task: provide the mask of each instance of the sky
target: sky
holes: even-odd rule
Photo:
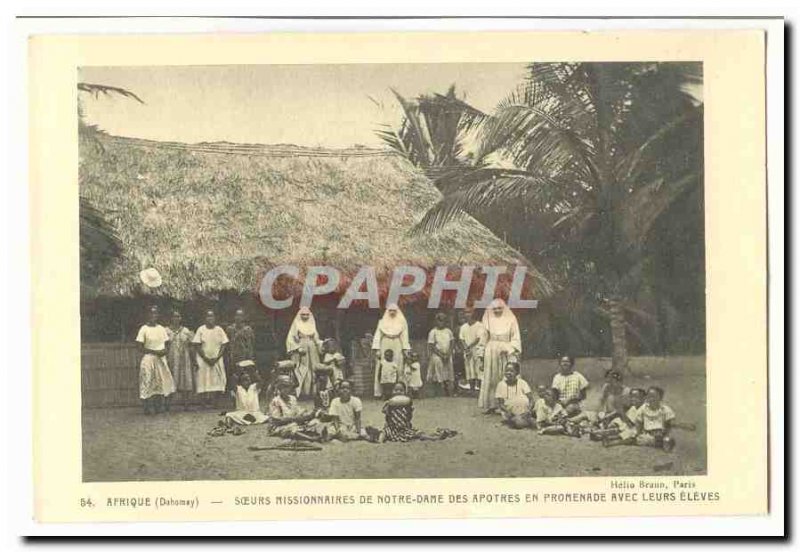
[[[79,69],[79,81],[121,87],[136,93],[145,103],[114,95],[97,97],[81,94],[86,121],[114,135],[192,143],[207,141],[337,147],[382,145],[375,132],[383,122],[397,126],[402,113],[390,89],[394,88],[403,96],[412,97],[423,93],[444,92],[455,83],[458,96],[487,113],[524,79],[524,64],[357,64],[335,65],[260,65],[117,67],[85,67]]]

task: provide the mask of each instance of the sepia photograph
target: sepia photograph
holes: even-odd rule
[[[77,127],[79,149],[81,448],[83,482],[340,479],[692,476],[707,474],[706,257],[704,187],[704,75],[702,62],[551,62],[532,59],[525,63],[406,63],[86,66],[77,68]]]

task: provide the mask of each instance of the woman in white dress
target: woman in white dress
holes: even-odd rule
[[[381,319],[378,323],[373,338],[372,349],[374,353],[374,363],[376,367],[374,382],[374,397],[382,397],[379,364],[384,357],[386,349],[391,349],[393,353],[393,360],[399,368],[400,372],[404,373],[406,357],[411,351],[408,324],[397,304],[389,304],[386,309]]]
[[[206,323],[198,328],[192,340],[197,368],[195,383],[197,392],[207,407],[212,406],[214,395],[223,395],[226,388],[226,376],[223,356],[229,340],[224,330],[216,324],[215,312],[209,310],[206,314]]]
[[[497,406],[495,395],[497,384],[503,379],[506,365],[511,361],[519,362],[521,351],[520,333],[517,318],[502,299],[495,299],[485,311],[482,321],[484,333],[485,346],[483,352],[483,361],[479,399],[479,406],[487,413],[496,412]]]
[[[173,378],[166,361],[167,347],[169,336],[165,328],[158,323],[158,310],[155,306],[150,308],[147,323],[139,329],[136,340],[140,345],[142,356],[139,369],[139,382],[140,398],[143,402],[144,414],[150,414],[168,410],[167,398],[176,391]]]
[[[320,364],[320,353],[321,341],[318,334],[313,314],[308,307],[300,307],[292,323],[286,339],[287,354],[291,356],[295,364],[295,374],[298,384],[296,391],[298,397],[308,396],[312,394],[313,374],[314,367]]]

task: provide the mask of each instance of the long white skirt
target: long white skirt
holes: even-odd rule
[[[260,411],[237,410],[232,412],[227,412],[226,416],[239,425],[261,424],[266,422],[268,418],[265,414]],[[253,419],[248,419],[245,417],[251,418]]]
[[[140,388],[140,399],[144,400],[157,395],[167,396],[175,392],[175,384],[171,373],[166,362],[165,358],[152,354],[144,354],[140,363],[140,374],[139,378]]]
[[[481,371],[479,367],[479,358],[472,352],[464,354],[465,376],[466,380],[476,380],[481,379]]]
[[[196,375],[196,393],[215,392],[224,392],[226,388],[226,379],[224,361],[221,357],[212,367],[201,358],[197,357],[198,369]]]

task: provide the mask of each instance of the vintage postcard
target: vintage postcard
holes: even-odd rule
[[[766,211],[764,37],[761,31],[683,31],[105,36],[33,36],[29,45],[34,302],[35,516],[40,521],[242,520],[749,514],[767,513]]]

